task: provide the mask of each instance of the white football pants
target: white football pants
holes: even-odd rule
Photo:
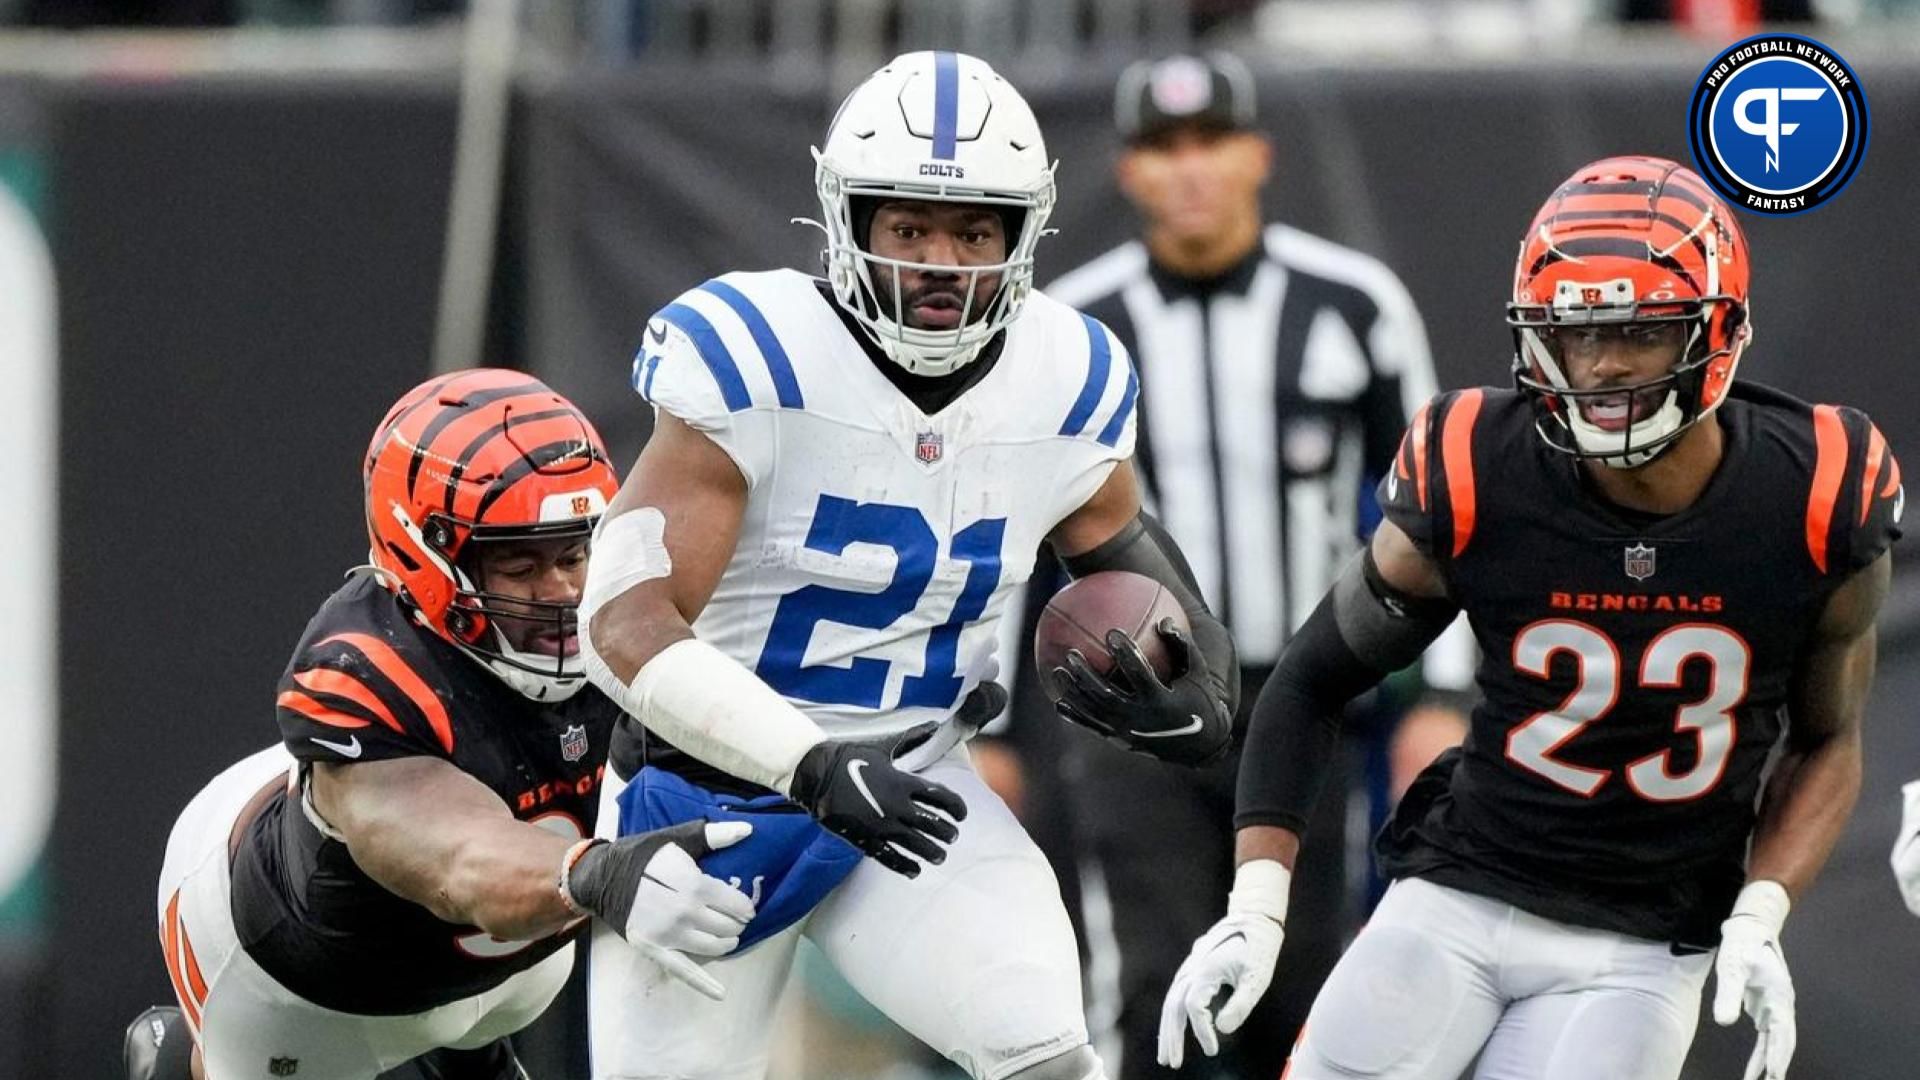
[[[438,1047],[477,1048],[521,1029],[538,1017],[562,988],[573,965],[572,943],[485,993],[408,1016],[363,1016],[322,1008],[288,991],[255,963],[239,945],[231,911],[228,841],[232,824],[251,798],[276,776],[289,776],[295,761],[277,744],[226,769],[193,798],[171,831],[158,890],[161,942],[179,1002],[202,1053],[209,1080],[269,1080],[292,1075],[301,1080],[371,1080],[384,1071]]]
[[[1076,943],[1051,868],[1011,813],[975,773],[963,745],[921,772],[962,796],[969,811],[944,862],[909,880],[867,859],[805,919],[739,954],[707,962],[706,968],[727,990],[720,1003],[701,997],[598,923],[592,943],[590,1021],[594,1080],[758,1080],[767,1072],[772,1019],[803,933],[862,996],[912,1035],[955,1062],[977,1080],[996,1080],[1087,1043]],[[600,796],[599,835],[612,837],[619,817],[615,800],[626,783],[610,770]]]
[[[1694,1034],[1712,953],[1675,956],[1667,944],[1541,919],[1503,902],[1414,878],[1394,882],[1372,918],[1340,961],[1316,998],[1285,1080],[1457,1080],[1480,1054],[1473,1080],[1672,1080],[1678,1076]]]

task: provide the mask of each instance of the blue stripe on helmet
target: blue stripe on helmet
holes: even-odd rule
[[[957,56],[954,52],[941,51],[935,53],[935,84],[933,157],[949,161],[954,159],[957,129],[958,93],[958,69]]]

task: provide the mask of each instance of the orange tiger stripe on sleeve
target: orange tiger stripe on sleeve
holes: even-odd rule
[[[366,684],[350,674],[331,668],[317,668],[295,673],[294,679],[302,687],[312,692],[329,694],[346,699],[374,714],[388,727],[396,732],[405,733],[402,724]]]
[[[1814,428],[1816,451],[1815,467],[1805,519],[1805,539],[1811,559],[1821,574],[1828,570],[1828,537],[1835,505],[1843,484],[1848,448],[1844,424],[1835,406],[1819,405],[1814,408]]]
[[[427,719],[443,749],[449,754],[453,752],[454,740],[450,718],[444,704],[433,690],[389,644],[368,634],[350,632],[337,634],[322,640],[321,645],[339,642],[357,649],[385,676],[408,697]]]
[[[1870,513],[1876,483],[1886,455],[1887,445],[1883,435],[1876,426],[1869,425],[1869,445],[1859,495],[1859,524],[1864,525]]]
[[[1478,389],[1463,391],[1446,413],[1442,435],[1442,454],[1451,509],[1453,540],[1452,554],[1456,558],[1465,550],[1472,536],[1477,511],[1472,442],[1474,425],[1484,400],[1484,392]]]
[[[300,713],[317,722],[340,728],[350,729],[370,726],[370,722],[330,707],[304,693],[290,690],[277,695],[276,706]]]

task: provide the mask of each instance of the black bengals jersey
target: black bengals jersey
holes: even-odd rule
[[[1694,946],[1711,946],[1739,888],[1764,767],[1783,725],[1796,661],[1832,591],[1896,540],[1903,497],[1899,468],[1879,431],[1857,410],[1802,402],[1763,387],[1739,383],[1717,414],[1726,438],[1724,460],[1693,507],[1661,517],[1615,508],[1589,487],[1579,463],[1543,444],[1529,402],[1515,391],[1480,389],[1443,394],[1418,413],[1380,490],[1385,514],[1439,565],[1452,597],[1468,616],[1483,656],[1477,679],[1482,695],[1463,746],[1437,760],[1416,782],[1377,841],[1383,871],[1392,877],[1414,876],[1500,899],[1550,919]]]
[[[419,755],[446,759],[487,785],[520,817],[568,836],[590,836],[617,706],[591,686],[561,704],[540,706],[511,689],[471,658],[412,621],[391,593],[367,576],[357,576],[326,601],[309,625],[280,684],[277,713],[284,744],[299,761],[360,762]],[[390,893],[359,869],[342,841],[326,835],[297,797],[276,796],[249,827],[232,869],[232,907],[240,942],[265,970],[289,989],[317,1005],[363,1015],[406,1015],[483,992],[559,950],[571,935],[556,935],[531,942],[502,942],[475,928],[444,923],[424,907]]]

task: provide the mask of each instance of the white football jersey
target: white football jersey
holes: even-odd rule
[[[1032,572],[1038,546],[1060,521],[1087,501],[1133,449],[1138,382],[1123,345],[1099,322],[1035,292],[1010,328],[995,368],[936,415],[926,416],[879,371],[812,278],[793,270],[728,274],[688,291],[653,317],[633,370],[634,386],[647,400],[708,436],[732,458],[749,485],[748,503],[734,555],[693,630],[754,672],[836,737],[866,737],[945,717],[990,667],[1002,612]]]

